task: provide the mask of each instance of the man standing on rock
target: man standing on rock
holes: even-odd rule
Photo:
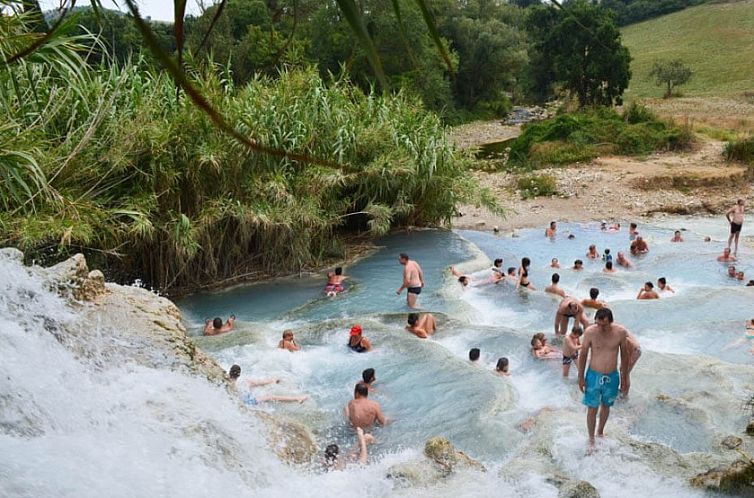
[[[735,241],[734,255],[737,255],[738,242],[744,219],[744,199],[738,199],[736,204],[727,211],[726,218],[730,224],[730,234],[728,239],[727,248],[730,249],[732,241]]]
[[[580,390],[584,393],[583,403],[587,406],[587,424],[590,452],[594,445],[596,418],[599,410],[599,425],[597,429],[597,437],[604,437],[604,429],[610,413],[610,409],[618,395],[619,389],[626,397],[630,387],[628,331],[623,326],[613,323],[613,316],[610,308],[602,308],[596,312],[595,319],[596,323],[588,327],[584,333],[578,360],[578,382]],[[617,367],[618,354],[621,358],[619,374]]]
[[[403,289],[407,289],[407,305],[411,308],[415,308],[418,295],[421,293],[424,283],[423,273],[419,265],[414,261],[410,260],[408,254],[400,253],[399,258],[400,264],[404,266],[403,279],[403,284],[397,291],[398,296],[402,293]]]

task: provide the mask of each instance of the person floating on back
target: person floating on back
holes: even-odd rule
[[[250,379],[245,381],[245,389],[240,389],[241,397],[245,404],[251,406],[255,406],[260,403],[269,401],[288,402],[295,402],[302,403],[310,397],[308,395],[296,396],[285,396],[271,395],[256,397],[252,394],[248,388],[253,387],[279,383],[281,379],[275,378],[254,380]],[[237,382],[241,373],[241,367],[236,364],[231,366],[227,376],[234,387],[238,387]]]
[[[420,313],[410,313],[408,316],[406,330],[420,338],[427,338],[433,334],[436,330],[436,322],[434,316],[430,313],[418,314]]]
[[[205,327],[203,331],[203,335],[207,336],[211,336],[223,334],[233,330],[236,317],[232,314],[224,325],[220,317],[213,318],[215,320],[205,319]]]
[[[324,288],[324,291],[328,297],[333,297],[344,290],[343,284],[344,280],[349,277],[342,275],[342,267],[336,267],[333,272],[328,272],[327,276],[329,280]]]
[[[349,340],[347,344],[350,349],[355,352],[360,353],[364,353],[370,351],[372,348],[371,342],[367,338],[362,336],[362,329],[360,325],[356,324],[351,328],[350,333]]]

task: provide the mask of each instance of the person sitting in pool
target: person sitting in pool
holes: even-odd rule
[[[621,227],[620,223],[613,223],[608,229],[609,232],[616,232],[620,231]]]
[[[602,260],[606,262],[614,260],[613,259],[613,257],[609,248],[605,248],[602,256]]]
[[[549,238],[555,238],[557,230],[557,228],[556,221],[551,221],[549,226],[546,230],[545,232],[545,236]]]
[[[471,348],[469,351],[469,360],[473,363],[477,363],[480,358],[481,353],[479,348]]]
[[[293,330],[287,329],[283,333],[281,342],[279,340],[278,348],[287,350],[291,352],[299,351],[301,348],[295,339]]]
[[[362,336],[362,329],[360,325],[354,324],[350,331],[350,336],[347,345],[351,350],[358,353],[362,353],[370,351],[372,348],[371,342],[367,338]]]
[[[583,261],[579,259],[578,259],[574,261],[574,265],[571,269],[574,271],[579,271],[583,270]]]
[[[570,370],[571,364],[578,359],[579,351],[581,346],[580,339],[583,333],[583,329],[577,324],[575,324],[570,334],[566,335],[564,339],[562,354],[562,374],[564,378],[568,378]]]
[[[632,222],[629,226],[629,240],[633,240],[637,237],[639,233],[637,229],[637,227],[638,227],[636,223]]]
[[[676,230],[674,233],[674,235],[671,239],[670,241],[675,243],[676,242],[684,242],[684,240],[681,234],[681,232],[680,230]]]
[[[560,269],[561,267],[561,265],[559,263],[559,262],[558,258],[552,258],[551,262],[550,267],[556,269]]]
[[[567,331],[570,318],[574,318],[575,323],[581,323],[585,327],[589,326],[589,322],[585,314],[583,305],[573,297],[567,297],[561,301],[556,312],[554,324],[554,328],[556,337],[565,335]]]
[[[310,397],[308,395],[298,396],[285,396],[271,395],[256,397],[247,389],[241,390],[241,396],[244,403],[251,406],[255,406],[260,403],[269,401],[288,402],[295,402],[302,403]],[[245,381],[246,387],[254,387],[280,383],[280,379],[276,378],[270,378],[268,379],[255,380],[249,379]],[[231,385],[237,388],[237,382],[241,373],[241,367],[235,363],[229,370],[228,375]]]
[[[370,392],[375,390],[372,384],[376,383],[376,376],[374,368],[366,368],[362,373],[362,379],[367,386]]]
[[[518,271],[518,280],[516,286],[516,288],[524,287],[530,290],[536,290],[532,283],[528,280],[529,269],[531,262],[528,257],[524,257],[521,261],[521,266]]]
[[[343,281],[349,277],[342,275],[342,267],[336,267],[333,272],[328,272],[327,276],[328,278],[328,282],[324,288],[324,292],[330,297],[334,297],[339,293],[343,291]]]
[[[558,349],[548,345],[545,334],[540,332],[533,335],[531,342],[531,352],[534,357],[538,359],[556,359],[560,357],[561,353]]]
[[[636,254],[634,255],[640,255],[645,254],[649,252],[649,248],[646,242],[643,238],[642,236],[637,236],[635,241],[634,242],[636,243],[635,248]]]
[[[737,275],[736,268],[734,265],[729,265],[727,269],[727,273],[728,277],[732,278],[736,278],[736,273]]]
[[[361,465],[365,465],[368,460],[368,445],[373,443],[375,439],[371,434],[365,434],[363,428],[359,427],[356,430],[357,434],[358,444],[356,448],[352,450],[347,459],[353,461],[358,461]],[[324,455],[323,467],[326,471],[341,470],[345,469],[346,463],[346,459],[341,458],[338,444],[331,444],[327,446]]]
[[[368,386],[362,382],[356,384],[354,391],[354,399],[350,400],[344,410],[346,418],[354,428],[361,428],[364,430],[370,430],[376,422],[383,426],[387,425],[388,421],[382,412],[380,405],[376,402],[368,399],[369,391]]]
[[[667,282],[665,277],[660,277],[657,282],[657,285],[661,292],[668,292],[675,293],[675,291]]]
[[[597,246],[593,244],[591,245],[590,245],[586,254],[586,257],[590,259],[595,260],[599,258],[600,257],[598,251],[596,247]]]
[[[436,321],[434,317],[431,313],[424,313],[420,315],[419,313],[410,313],[408,316],[406,330],[420,338],[427,338],[433,334],[436,330]]]
[[[617,270],[613,267],[613,262],[611,261],[607,261],[603,270],[603,273],[616,273]]]
[[[736,275],[736,279],[739,281],[744,281],[745,279],[745,273],[742,271],[737,271]]]
[[[493,266],[491,268],[491,272],[490,281],[494,283],[498,283],[503,280],[504,280],[505,276],[504,270],[502,266],[503,264],[503,258],[499,258],[494,260]]]
[[[516,274],[516,268],[514,267],[508,267],[506,273],[507,273],[507,277],[511,278],[515,280]]]
[[[596,309],[600,309],[606,306],[606,302],[596,299],[599,295],[599,289],[594,287],[590,289],[590,298],[582,300],[581,303],[584,307],[589,308]]]
[[[507,357],[502,357],[498,359],[495,370],[496,373],[502,376],[510,376],[509,367],[509,361]]]
[[[625,257],[625,253],[621,251],[622,252],[618,252],[616,261],[618,265],[619,265],[626,268],[633,268],[634,266],[632,262],[627,258]]]
[[[209,318],[205,320],[205,327],[203,331],[203,335],[209,336],[219,335],[230,331],[234,329],[234,324],[236,317],[232,314],[224,325],[220,317],[215,318],[211,322]]]
[[[565,299],[566,295],[564,290],[559,286],[560,275],[557,273],[553,273],[551,280],[551,285],[546,286],[544,290],[545,292],[557,295]]]
[[[644,286],[639,292],[636,299],[642,300],[659,299],[659,296],[657,292],[653,290],[654,286],[651,282],[645,282]]]
[[[731,254],[731,249],[727,247],[723,249],[723,253],[721,256],[717,257],[717,261],[720,262],[733,262],[737,261],[737,257]]]

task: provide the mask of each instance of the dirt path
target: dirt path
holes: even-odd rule
[[[453,220],[453,227],[460,228],[491,229],[496,226],[505,231],[520,227],[543,226],[551,220],[570,221],[638,219],[665,214],[721,213],[740,196],[752,202],[752,182],[744,166],[726,163],[722,155],[723,142],[699,136],[697,146],[691,152],[654,154],[644,158],[609,156],[591,162],[570,167],[539,170],[536,174],[548,174],[555,177],[559,196],[521,200],[515,186],[516,176],[509,173],[474,172],[475,176],[483,186],[490,188],[507,212],[504,218],[474,206],[464,206],[460,209],[461,215]],[[481,137],[493,136],[501,140],[515,135],[513,131],[496,123],[484,125]],[[478,145],[482,140],[473,140],[473,127],[467,124],[457,143],[471,145]]]

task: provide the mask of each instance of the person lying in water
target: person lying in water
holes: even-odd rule
[[[287,328],[283,333],[281,342],[279,340],[278,348],[287,350],[293,352],[301,350],[300,346],[297,342],[294,335],[293,331]]]
[[[420,315],[419,313],[410,313],[408,316],[406,330],[420,338],[427,338],[435,332],[437,328],[434,316],[430,313],[424,313]]]
[[[246,405],[255,406],[263,402],[273,401],[282,402],[295,402],[302,403],[310,397],[308,395],[296,396],[285,396],[271,395],[256,397],[252,394],[248,388],[280,383],[280,379],[276,378],[271,378],[267,379],[258,379],[260,380],[247,379],[244,384],[246,389],[239,389],[242,399]],[[241,367],[238,364],[232,365],[228,373],[229,380],[234,387],[238,388],[237,383],[241,373]]]
[[[561,357],[561,351],[547,344],[547,340],[544,333],[539,332],[533,335],[531,342],[531,352],[534,357],[538,359],[556,359]]]
[[[231,315],[224,325],[220,317],[213,318],[215,320],[205,319],[205,326],[203,331],[203,335],[207,336],[211,336],[218,335],[229,332],[234,329],[234,323],[236,319],[235,315]]]
[[[452,276],[457,277],[458,281],[464,288],[470,286],[472,281],[471,277],[460,272],[456,270],[454,266],[449,266]]]
[[[324,287],[324,291],[328,297],[333,297],[344,290],[343,284],[344,280],[349,277],[342,275],[342,267],[336,267],[333,272],[328,272],[327,276],[328,280],[326,286]]]
[[[373,443],[375,439],[371,434],[365,434],[363,429],[359,427],[356,430],[358,442],[357,446],[349,453],[345,459],[341,457],[338,444],[332,444],[328,445],[325,451],[324,456],[323,466],[326,471],[341,470],[345,469],[347,461],[357,461],[362,465],[366,465],[368,458],[368,445]]]

